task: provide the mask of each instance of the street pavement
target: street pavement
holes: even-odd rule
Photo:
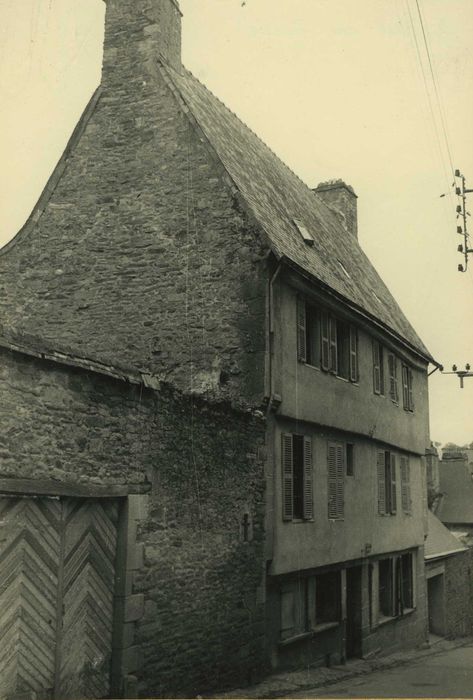
[[[406,664],[356,677],[322,688],[291,693],[290,698],[450,698],[473,698],[473,642],[464,646],[432,654]]]

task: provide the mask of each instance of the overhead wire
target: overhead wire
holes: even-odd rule
[[[405,0],[411,29],[412,36],[414,40],[418,62],[420,67],[429,109],[440,158],[443,173],[447,187],[447,191],[449,195],[449,200],[454,211],[455,209],[455,204],[452,198],[453,193],[452,186],[452,177],[454,177],[454,170],[449,174],[445,159],[441,136],[439,131],[438,118],[436,118],[434,107],[425,69],[424,63],[417,35],[416,27],[409,2],[409,0]],[[443,138],[446,139],[446,131]],[[451,164],[451,156],[450,158],[450,166]]]

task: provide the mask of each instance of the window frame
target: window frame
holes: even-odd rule
[[[398,405],[399,403],[398,375],[398,359],[396,355],[392,352],[388,352],[388,370],[389,392],[389,396],[392,402]]]
[[[377,625],[382,624],[387,621],[401,618],[405,615],[410,613],[416,608],[415,589],[415,552],[409,551],[377,559]],[[387,564],[389,580],[381,587],[381,568],[383,564]],[[381,601],[381,593],[388,587],[389,609],[387,612]]]
[[[341,624],[342,618],[342,585],[341,568],[325,572],[301,577],[287,581],[279,587],[279,639],[281,644],[288,644],[300,638]],[[321,584],[325,578],[337,579],[327,582],[325,594],[330,595],[333,591],[332,609],[334,613],[329,620],[323,618],[324,613],[327,608],[323,608],[320,602],[321,594]],[[292,616],[292,625],[288,626],[286,613],[288,608],[284,609],[284,596],[292,596],[290,604]]]

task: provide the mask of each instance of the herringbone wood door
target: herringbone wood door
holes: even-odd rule
[[[54,685],[57,618],[57,596],[60,544],[61,503],[57,500],[46,499],[0,498],[0,697],[35,691],[46,697],[50,696]]]
[[[35,690],[39,698],[98,698],[108,695],[112,642],[113,602],[118,509],[117,504],[111,501],[90,499],[0,498],[0,699]]]
[[[62,589],[63,613],[60,647],[58,658],[56,698],[100,698],[108,695],[112,644],[113,603],[117,523],[117,506],[115,502],[88,500],[69,500],[64,503],[65,530]]]

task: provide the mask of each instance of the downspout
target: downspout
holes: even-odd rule
[[[274,293],[273,291],[274,285],[282,269],[282,258],[278,263],[276,268],[269,281],[268,290],[268,376],[268,399],[267,412],[270,412],[273,396],[274,383],[273,380],[273,361],[274,339]]]

